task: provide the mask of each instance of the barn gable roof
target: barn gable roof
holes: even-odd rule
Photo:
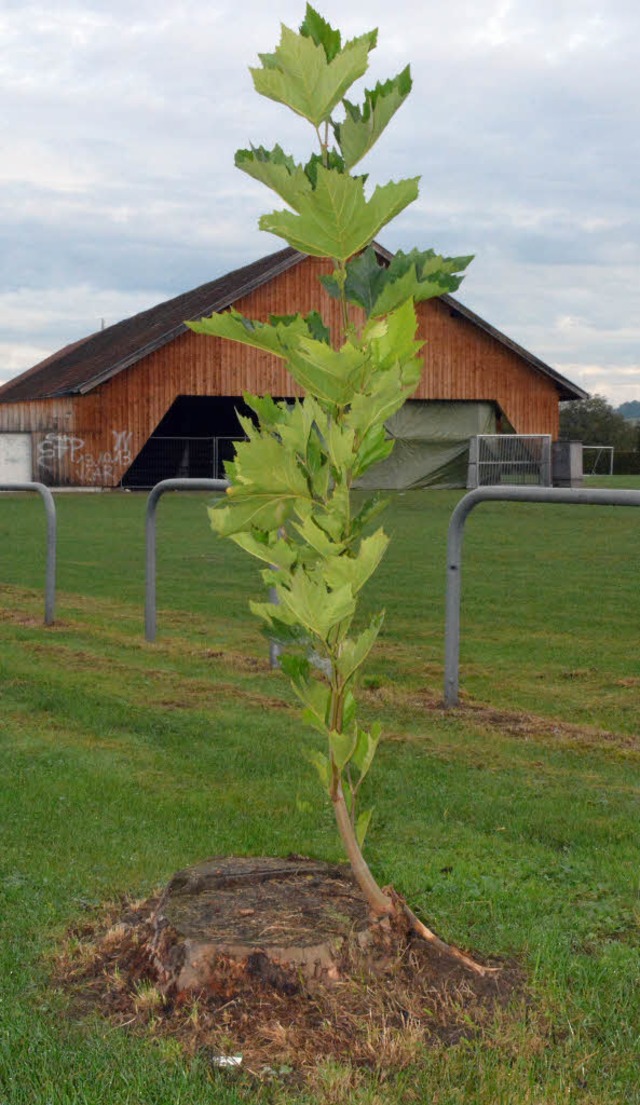
[[[110,326],[63,348],[0,387],[0,402],[27,401],[85,394],[187,331],[186,320],[194,320],[228,308],[240,299],[304,260],[305,255],[288,247]],[[519,346],[449,295],[443,295],[440,300],[449,306],[453,314],[466,319],[518,355],[534,369],[551,379],[557,387],[560,400],[585,398],[587,394],[533,355]],[[390,260],[393,254],[375,245],[381,259]]]

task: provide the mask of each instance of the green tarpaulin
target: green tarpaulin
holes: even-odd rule
[[[455,488],[466,486],[470,437],[479,434],[497,433],[497,408],[492,402],[434,401],[411,400],[387,422],[387,431],[395,440],[394,450],[389,458],[372,468],[358,483],[359,487],[370,489],[403,489],[428,487]]]

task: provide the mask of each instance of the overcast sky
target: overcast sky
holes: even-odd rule
[[[302,2],[153,0],[56,0],[56,4],[0,0],[0,135],[0,382],[69,342],[219,275],[282,247],[282,240],[256,230],[258,215],[283,205],[233,166],[234,149],[250,144],[281,144],[301,159],[311,148],[311,130],[286,109],[255,95],[247,68],[278,42],[280,21],[297,28],[305,12]],[[375,183],[421,174],[421,198],[379,236],[388,249],[418,247],[477,256],[457,297],[485,319],[590,392],[603,393],[615,404],[640,397],[640,213],[640,4],[634,0],[388,0],[324,0],[317,8],[350,37],[379,26],[379,47],[372,55],[368,86],[411,63],[415,89],[364,166]]]

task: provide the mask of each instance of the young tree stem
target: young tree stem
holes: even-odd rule
[[[332,790],[332,798],[337,826],[356,880],[371,908],[372,912],[378,915],[389,915],[394,913],[395,909],[392,899],[382,890],[374,878],[363,856],[355,834],[344,796],[340,779],[337,777],[337,784]]]

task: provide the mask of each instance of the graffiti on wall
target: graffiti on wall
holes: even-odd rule
[[[59,471],[61,463],[68,457],[69,475],[73,474],[77,483],[84,486],[97,485],[108,486],[121,477],[124,468],[128,467],[132,461],[131,447],[132,443],[132,432],[125,430],[112,430],[112,446],[110,450],[101,452],[96,456],[85,449],[85,442],[82,438],[64,433],[48,433],[38,445],[38,466],[41,471],[52,474]]]

